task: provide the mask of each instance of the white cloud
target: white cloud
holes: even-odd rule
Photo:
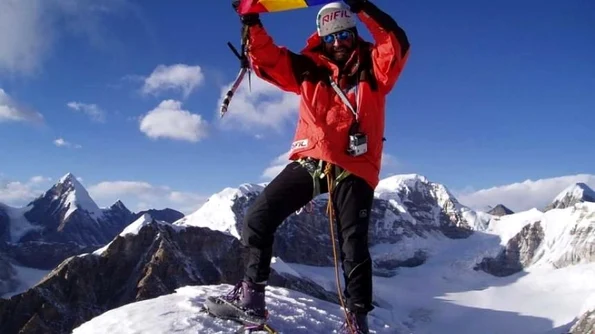
[[[271,129],[280,132],[284,130],[284,124],[291,123],[296,119],[299,105],[299,96],[293,93],[285,92],[252,74],[251,81],[251,91],[249,88],[248,77],[246,76],[232,98],[227,112],[220,121],[221,126],[225,129],[240,129],[251,133],[267,129]],[[217,106],[219,107],[223,101],[232,83],[222,88],[220,97]],[[217,117],[219,117],[219,109],[217,109]]]
[[[24,182],[12,180],[0,179],[0,203],[2,203],[13,206],[22,206],[44,193],[48,189],[44,189],[48,186],[52,179],[48,177],[40,176],[32,176],[29,180]]]
[[[536,208],[542,210],[562,191],[567,187],[578,182],[582,182],[595,189],[595,175],[591,174],[577,174],[551,178],[535,180],[526,180],[522,182],[488,188],[476,191],[470,190],[452,191],[461,203],[476,209],[482,210],[489,206],[494,206],[498,204],[503,204],[515,212]]]
[[[43,0],[19,0],[17,1],[0,1],[0,70],[5,70],[29,73],[35,70],[39,64],[40,59],[47,50],[53,37],[52,31],[48,31],[47,38],[43,38],[43,32],[49,25],[48,21],[44,20],[43,11],[45,6]]]
[[[208,197],[199,194],[174,190],[166,186],[156,186],[147,182],[139,181],[105,181],[88,187],[89,194],[99,202],[112,203],[121,198],[125,205],[132,203],[131,209],[142,210],[151,208],[160,209],[167,207],[180,211],[186,214],[192,213],[205,203]],[[136,201],[136,205],[132,204]]]
[[[0,122],[29,122],[38,123],[43,122],[43,117],[40,113],[30,110],[27,108],[20,105],[13,99],[0,87]],[[0,47],[1,50],[1,44]]]
[[[289,162],[289,157],[290,149],[288,151],[280,155],[273,160],[269,166],[262,173],[261,177],[267,180],[271,180],[279,174],[285,167]]]
[[[162,65],[158,65],[148,77],[144,79],[144,84],[141,91],[146,94],[154,94],[168,90],[180,90],[186,98],[197,86],[198,86],[204,82],[204,75],[201,70],[200,66],[191,66],[183,64],[175,64],[170,66]]]
[[[52,178],[50,177],[38,176],[34,176],[30,178],[29,183],[30,184],[40,184],[50,182],[52,181]]]
[[[78,144],[74,144],[63,139],[63,138],[59,138],[53,141],[54,144],[59,147],[77,148],[81,148],[82,146]]]
[[[5,71],[12,73],[32,74],[39,70],[42,64],[49,55],[55,41],[65,32],[83,36],[87,40],[96,45],[102,44],[111,39],[102,37],[105,32],[109,31],[102,20],[103,16],[108,15],[123,8],[132,6],[125,0],[102,0],[100,4],[93,0],[2,0],[0,4],[0,72]]]
[[[381,178],[384,177],[388,176],[393,175],[398,172],[398,170],[400,166],[399,162],[395,156],[388,153],[382,153],[381,168]]]
[[[204,196],[200,194],[171,189],[167,186],[158,186],[142,181],[105,181],[89,186],[84,185],[93,199],[97,202],[100,207],[108,207],[120,199],[130,210],[161,209],[168,207],[180,211],[185,214],[192,213],[208,200],[208,196]],[[0,177],[0,203],[18,207],[22,207],[44,193],[53,185],[52,178],[38,175],[26,181],[11,180]],[[79,182],[83,183],[82,178],[78,177]]]
[[[398,166],[398,161],[395,156],[387,153],[382,153],[382,157],[381,166],[383,168],[395,167]]]
[[[80,111],[86,114],[92,120],[98,122],[105,122],[105,112],[96,105],[94,104],[87,104],[79,102],[73,102],[66,103],[68,107],[76,111]]]
[[[141,197],[145,197],[150,198],[159,194],[166,193],[171,190],[167,187],[156,187],[147,182],[133,181],[105,181],[91,186],[87,189],[94,197],[103,198],[113,196],[135,195]]]
[[[173,100],[164,100],[154,109],[150,111],[140,119],[140,130],[149,137],[154,139],[163,138],[168,138],[176,140],[184,140],[192,142],[197,142],[207,136],[207,123],[199,114],[193,114],[186,110],[183,110],[181,102]]]

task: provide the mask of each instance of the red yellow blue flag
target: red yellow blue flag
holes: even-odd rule
[[[309,7],[331,3],[337,0],[242,0],[238,9],[239,14],[275,12]]]

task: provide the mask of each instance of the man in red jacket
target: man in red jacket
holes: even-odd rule
[[[317,31],[308,38],[306,45],[299,54],[275,44],[264,28],[257,14],[241,15],[241,22],[249,27],[248,55],[253,71],[261,78],[285,91],[300,95],[298,124],[289,157],[292,161],[265,188],[247,212],[243,225],[242,241],[248,252],[245,277],[227,298],[210,297],[207,304],[212,313],[223,317],[240,319],[246,322],[263,322],[266,315],[264,292],[270,269],[274,234],[279,225],[292,213],[304,206],[314,197],[323,193],[331,193],[330,200],[335,211],[345,285],[346,306],[349,312],[349,323],[356,326],[356,333],[368,333],[367,315],[372,309],[372,265],[368,247],[368,228],[375,187],[379,182],[385,118],[385,97],[392,90],[409,56],[409,42],[405,33],[390,16],[368,0],[346,0],[329,4],[321,8],[316,19]],[[368,28],[376,43],[367,42],[359,36],[356,26],[356,17]],[[341,333],[353,333],[344,326]]]

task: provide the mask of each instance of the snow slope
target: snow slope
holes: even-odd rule
[[[372,333],[414,334],[447,333],[474,334],[479,333],[515,333],[538,334],[548,333],[556,327],[560,334],[585,306],[577,300],[585,299],[587,293],[595,293],[595,263],[556,270],[545,270],[528,275],[520,274],[507,278],[493,278],[481,273],[470,273],[465,277],[442,267],[442,273],[435,268],[423,270],[411,269],[404,270],[396,279],[375,279],[377,299],[382,305],[373,311],[370,318]],[[212,318],[198,311],[208,295],[227,293],[232,287],[228,285],[210,286],[184,287],[173,294],[131,304],[106,312],[75,329],[72,334],[113,333],[129,334],[136,333],[157,334],[174,333],[230,333],[235,323]],[[267,301],[271,316],[270,324],[283,333],[332,333],[342,324],[343,314],[338,306],[294,291],[273,287],[267,287]],[[332,285],[332,270],[328,268],[302,268],[294,268],[309,273],[313,278],[326,281],[328,285]]]
[[[427,255],[426,261],[420,266],[398,268],[392,277],[374,276],[374,299],[377,307],[370,314],[371,333],[420,334],[448,333],[469,334],[484,333],[563,334],[581,314],[595,307],[595,264],[588,255],[589,245],[594,245],[595,203],[577,203],[570,207],[544,211],[534,209],[499,217],[469,210],[450,195],[447,189],[438,185],[423,190],[419,185],[429,182],[421,176],[413,174],[387,178],[379,185],[376,196],[386,199],[402,212],[407,213],[408,194],[436,197],[440,207],[463,215],[468,214],[476,232],[467,238],[451,239],[438,232],[405,238],[396,243],[377,244],[370,249],[375,258],[391,257],[395,254],[405,254],[404,260],[420,250]],[[216,286],[189,286],[178,289],[176,293],[127,305],[102,314],[77,328],[73,334],[106,333],[230,333],[234,323],[209,317],[198,311],[208,295],[226,293],[233,287],[223,284]],[[287,289],[268,286],[267,302],[271,316],[271,325],[283,333],[334,333],[344,319],[340,306]],[[538,223],[543,233],[534,260],[525,270],[509,276],[497,277],[475,269],[484,258],[497,256],[502,249],[526,227]],[[224,191],[215,195],[199,211],[175,223],[182,228],[187,225],[204,226],[238,236],[235,226],[236,217],[231,208],[234,198],[258,189],[251,185]],[[285,262],[274,257],[271,265],[275,270],[286,275],[307,277],[329,291],[337,291],[334,268],[303,265]],[[576,262],[559,262],[570,255]],[[135,230],[144,223],[140,221],[129,229]],[[416,194],[410,189],[419,189]]]
[[[234,322],[217,319],[199,311],[208,295],[227,293],[233,287],[229,285],[214,286],[184,287],[179,289],[173,294],[131,304],[109,311],[74,329],[72,334],[117,333],[124,334],[128,333],[159,334],[165,333],[196,334],[233,333],[235,329],[240,328]],[[331,333],[343,323],[343,313],[333,304],[315,299],[305,294],[285,289],[273,287],[267,287],[267,304],[276,311],[270,313],[270,324],[277,330],[283,333]],[[395,333],[396,328],[383,326],[384,322],[379,319],[372,319],[375,325],[382,329],[374,333]]]
[[[372,253],[393,252],[397,249],[406,250],[422,249],[429,254],[425,264],[411,268],[402,267],[394,277],[374,277],[374,299],[377,304],[370,317],[372,333],[415,334],[453,333],[466,334],[487,333],[560,334],[569,329],[573,321],[585,311],[593,308],[595,292],[595,263],[586,262],[559,268],[549,265],[533,265],[516,274],[505,277],[497,277],[473,269],[483,258],[496,255],[506,243],[526,226],[540,221],[544,228],[544,251],[551,254],[542,258],[556,258],[560,253],[559,247],[570,247],[571,243],[567,241],[576,227],[586,227],[595,223],[595,203],[579,203],[573,207],[542,212],[535,209],[498,218],[492,221],[488,229],[477,232],[465,239],[451,239],[439,236],[406,240],[395,245],[382,244],[371,249]],[[110,333],[117,329],[117,333],[230,333],[230,322],[213,319],[198,312],[207,295],[227,293],[232,287],[228,285],[213,286],[185,287],[171,295],[127,305],[98,316],[76,329],[73,334]],[[342,324],[343,316],[339,306],[290,290],[269,286],[267,301],[271,316],[271,324],[283,333],[332,333]],[[336,290],[333,267],[318,267],[287,263],[274,258],[271,267],[286,274],[307,277],[331,292]]]
[[[535,250],[536,255],[531,266],[561,266],[571,263],[583,263],[590,262],[595,256],[588,253],[593,253],[595,242],[595,234],[592,229],[595,225],[595,203],[589,202],[579,202],[570,207],[553,209],[544,212],[534,209],[493,219],[487,232],[497,235],[501,241],[501,245],[504,245],[527,225],[538,224],[543,232],[542,241],[539,248]]]

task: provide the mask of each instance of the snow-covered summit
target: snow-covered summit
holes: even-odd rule
[[[418,191],[435,197],[441,205],[447,201],[458,203],[456,199],[444,185],[430,181],[427,177],[417,174],[401,174],[399,175],[394,175],[380,180],[378,185],[375,190],[378,197],[392,196],[389,194],[398,194],[401,196],[407,196]]]
[[[569,196],[574,197],[572,198],[582,199],[586,197],[595,198],[595,192],[587,184],[580,182],[571,185],[564,190],[559,194],[555,197],[554,201],[558,200],[562,200],[564,197]]]
[[[78,181],[74,175],[70,172],[67,173],[61,177],[57,183],[60,184],[66,183],[74,181]]]
[[[457,226],[461,227],[465,226],[474,230],[484,230],[492,216],[483,212],[475,211],[458,202],[455,196],[442,184],[431,181],[425,176],[418,174],[400,174],[381,179],[375,191],[375,196],[380,199],[386,200],[399,211],[404,213],[408,212],[418,220],[424,220],[438,225],[445,221],[444,215],[448,216],[451,221],[457,221]]]
[[[240,238],[240,233],[237,228],[237,218],[233,208],[237,198],[252,195],[259,193],[264,189],[264,185],[245,183],[236,188],[228,187],[210,197],[206,203],[195,212],[175,222],[174,225],[189,226],[206,227],[215,230],[228,233],[236,238]]]
[[[69,216],[77,210],[82,210],[87,212],[91,218],[95,220],[96,222],[103,217],[103,212],[91,197],[85,188],[72,173],[66,173],[46,194],[50,193],[54,196],[54,200],[59,198],[62,207],[68,208],[63,219],[67,220]]]
[[[414,188],[418,183],[422,183],[426,184],[430,181],[424,176],[419,174],[400,174],[394,175],[381,179],[376,189],[377,192],[396,192],[402,189],[407,188]]]
[[[220,285],[186,286],[178,288],[175,293],[162,296],[152,299],[129,304],[109,311],[81,325],[73,330],[72,334],[127,333],[138,333],[157,334],[174,332],[184,334],[191,333],[216,334],[233,333],[241,327],[233,321],[217,319],[201,312],[201,308],[208,296],[228,293],[234,287],[227,284]],[[270,311],[270,325],[282,333],[331,333],[342,325],[344,317],[342,312],[336,305],[290,289],[274,287],[267,287],[267,304]],[[370,319],[371,327],[374,333],[404,333],[405,326],[392,325],[373,315]]]
[[[595,192],[587,185],[585,183],[579,182],[570,185],[558,194],[550,204],[546,208],[546,210],[553,209],[567,208],[577,203],[584,202],[595,202]]]

